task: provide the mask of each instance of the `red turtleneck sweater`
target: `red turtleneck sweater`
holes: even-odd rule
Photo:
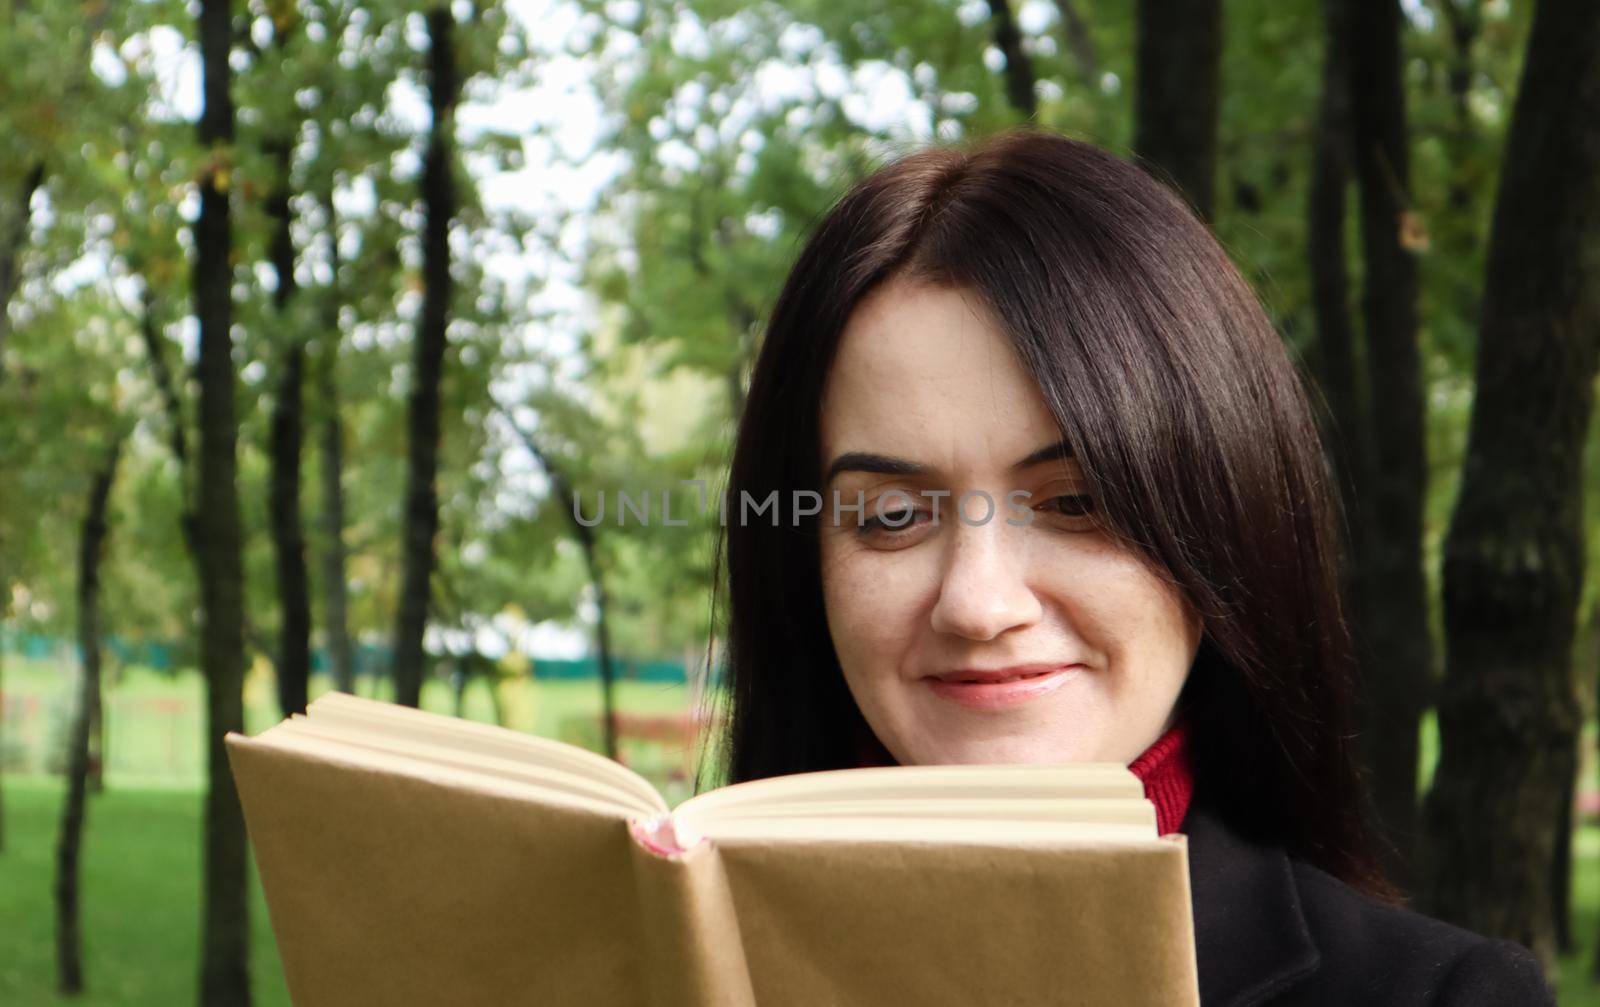
[[[1128,767],[1143,783],[1146,796],[1156,807],[1159,834],[1177,832],[1186,813],[1193,791],[1193,771],[1187,739],[1187,724],[1181,714],[1174,725],[1131,763]],[[870,730],[864,731],[858,750],[858,765],[862,767],[896,765],[895,759]]]

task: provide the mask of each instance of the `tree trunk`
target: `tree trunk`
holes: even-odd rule
[[[140,332],[168,421],[169,446],[178,465],[182,504],[179,522],[185,545],[198,570],[199,556],[199,535],[187,434],[187,423],[171,371],[166,361],[162,337],[156,319],[153,293],[148,280],[142,278]]]
[[[1568,768],[1580,721],[1571,666],[1577,602],[1583,575],[1582,457],[1600,345],[1600,180],[1600,7],[1588,0],[1543,0],[1537,5],[1508,138],[1490,237],[1474,402],[1460,494],[1445,545],[1444,610],[1448,675],[1439,700],[1441,756],[1427,804],[1428,839],[1432,847],[1432,912],[1483,934],[1522,941],[1551,969],[1555,955],[1550,880]]]
[[[1023,37],[1008,0],[989,0],[995,44],[1005,58],[1004,72],[1008,98],[1013,108],[1025,118],[1031,119],[1037,112],[1037,100],[1034,88],[1035,80],[1031,59],[1023,47]]]
[[[617,757],[615,687],[608,619],[608,598],[594,530],[579,520],[575,510],[567,507],[567,501],[576,501],[575,491],[561,470],[554,465],[532,436],[520,427],[508,413],[503,413],[505,419],[550,478],[552,496],[561,502],[583,554],[590,582],[595,594],[597,614],[596,636],[602,704],[602,743],[605,754],[613,759]]]
[[[79,694],[70,731],[67,758],[67,786],[56,850],[55,906],[58,989],[62,994],[75,995],[84,989],[79,925],[80,855],[86,811],[86,795],[89,772],[89,744],[91,720],[100,686],[101,635],[98,610],[100,562],[107,533],[107,509],[120,449],[120,438],[112,447],[102,467],[94,474],[81,533],[78,578],[78,627],[81,662]]]
[[[28,236],[28,228],[31,216],[31,200],[43,181],[45,167],[43,161],[37,161],[25,176],[16,201],[3,218],[4,227],[0,231],[0,385],[5,381],[4,354],[10,331],[9,306],[19,283],[18,259]]]
[[[331,245],[330,264],[333,278],[326,301],[317,374],[320,404],[320,474],[324,544],[322,559],[326,643],[335,689],[355,694],[354,665],[348,628],[348,595],[346,577],[346,554],[343,532],[345,522],[342,483],[343,437],[337,371],[340,344],[338,283],[339,259],[337,221],[330,192],[324,200]]]
[[[200,172],[200,211],[194,233],[193,284],[195,312],[199,322],[199,473],[195,511],[202,619],[200,657],[207,688],[206,738],[208,777],[205,818],[204,871],[199,1002],[203,1005],[241,1007],[250,1003],[248,960],[248,849],[244,823],[224,744],[225,733],[244,730],[242,692],[244,647],[240,513],[237,483],[235,381],[232,359],[231,229],[228,187],[231,172],[234,114],[230,91],[231,3],[227,0],[202,0],[199,17],[204,103],[200,121],[200,142],[208,157]]]
[[[279,703],[285,715],[304,712],[307,704],[310,664],[310,626],[309,579],[300,509],[301,457],[304,439],[303,406],[304,345],[295,336],[293,344],[285,348],[281,378],[271,416],[271,514],[281,615],[276,673]]]
[[[87,773],[87,785],[90,793],[98,794],[104,791],[105,746],[104,739],[104,672],[97,679],[97,685],[90,696]]]
[[[267,210],[275,225],[270,253],[277,282],[273,300],[284,339],[281,374],[271,414],[270,459],[270,510],[281,615],[276,671],[279,704],[285,715],[305,711],[308,693],[310,617],[308,574],[300,509],[301,461],[304,438],[303,406],[304,342],[286,317],[297,291],[294,276],[295,254],[292,235],[293,218],[290,195],[291,143],[279,142],[273,149],[279,172],[278,188],[267,202]]]
[[[1571,926],[1571,886],[1575,793],[1578,775],[1579,747],[1575,742],[1568,752],[1563,792],[1566,796],[1559,806],[1559,817],[1555,825],[1555,848],[1551,862],[1552,924],[1557,953],[1563,956],[1574,951]]]
[[[618,752],[616,723],[615,678],[611,654],[611,645],[608,622],[608,600],[593,539],[591,534],[582,541],[586,565],[595,591],[597,612],[597,639],[602,700],[602,740],[604,754],[613,759],[617,758]]]
[[[440,440],[440,391],[451,290],[449,228],[457,200],[451,171],[452,119],[460,88],[452,42],[454,20],[448,5],[428,10],[430,87],[432,121],[422,180],[422,194],[425,210],[423,302],[417,328],[409,408],[409,467],[403,539],[403,570],[394,649],[395,698],[400,704],[418,706],[424,669],[423,638],[430,607],[430,591],[439,521],[437,475]]]
[[[1359,357],[1351,312],[1345,233],[1351,145],[1351,13],[1349,0],[1324,0],[1324,53],[1323,80],[1308,203],[1308,248],[1316,337],[1311,359],[1325,407],[1323,422],[1324,438],[1340,488],[1344,534],[1350,557],[1347,586],[1352,601],[1351,622],[1362,669],[1370,665],[1361,631],[1362,604],[1374,593],[1372,546],[1364,489],[1372,484],[1373,431],[1358,363]],[[1399,885],[1405,876],[1405,864],[1394,847],[1382,849],[1386,872]],[[1366,681],[1357,708],[1365,714],[1377,700],[1364,689],[1372,683]],[[1380,824],[1373,835],[1384,835]]]
[[[1316,337],[1311,361],[1325,402],[1324,429],[1346,509],[1346,525],[1353,549],[1359,551],[1360,522],[1353,520],[1357,486],[1364,483],[1369,454],[1368,425],[1362,401],[1349,296],[1345,226],[1350,144],[1350,74],[1347,0],[1324,0],[1324,55],[1323,78],[1308,204],[1308,254]],[[1363,565],[1357,560],[1351,570],[1358,575]]]
[[[1204,221],[1212,222],[1215,212],[1217,141],[1221,79],[1220,67],[1223,41],[1221,0],[1139,0],[1137,18],[1137,49],[1134,148],[1141,165],[1181,193]]]
[[[1360,0],[1349,8],[1354,160],[1359,185],[1364,277],[1362,294],[1371,451],[1368,478],[1356,485],[1356,520],[1365,539],[1355,557],[1363,568],[1356,578],[1355,635],[1362,688],[1361,739],[1381,835],[1388,841],[1384,865],[1398,888],[1411,888],[1417,820],[1416,783],[1420,719],[1426,698],[1432,660],[1422,549],[1422,522],[1426,483],[1423,402],[1418,345],[1416,260],[1401,234],[1409,208],[1408,142],[1400,40],[1402,19],[1397,0]]]

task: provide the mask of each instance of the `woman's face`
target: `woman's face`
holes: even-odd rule
[[[852,314],[825,388],[821,420],[823,487],[821,566],[830,636],[852,695],[875,734],[900,764],[1131,762],[1165,731],[1198,646],[1202,626],[1175,588],[1085,517],[1094,506],[1075,461],[1057,449],[1061,436],[1037,386],[1015,357],[996,320],[976,295],[893,279],[875,290]],[[953,508],[967,492],[964,520]]]

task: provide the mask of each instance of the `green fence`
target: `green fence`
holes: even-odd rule
[[[111,634],[105,638],[106,653],[119,664],[143,666],[159,672],[171,672],[193,664],[192,647],[168,641],[134,640]],[[76,659],[77,642],[40,633],[0,628],[0,653],[35,660],[67,661]],[[614,680],[683,684],[689,679],[684,662],[667,659],[644,660],[614,657],[611,662]],[[532,674],[536,679],[557,680],[590,679],[599,678],[599,660],[593,657],[574,659],[531,659]],[[385,645],[358,643],[353,645],[354,673],[359,676],[382,676],[390,666],[391,649]],[[328,673],[330,665],[326,649],[312,648],[310,669],[315,673]],[[433,655],[432,660],[443,671],[457,658],[451,655]],[[720,667],[714,680],[721,682]]]

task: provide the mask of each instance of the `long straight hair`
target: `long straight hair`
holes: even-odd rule
[[[1352,649],[1344,614],[1342,548],[1336,492],[1299,374],[1253,293],[1206,226],[1177,195],[1136,167],[1094,146],[1026,126],[978,142],[927,147],[880,168],[845,194],[817,225],[787,278],[766,329],[740,421],[727,489],[729,515],[717,547],[727,564],[727,709],[717,750],[728,782],[853,766],[865,723],[845,683],[831,640],[823,600],[816,519],[741,520],[739,500],[821,490],[820,411],[826,378],[848,318],[861,298],[892,275],[977,293],[992,308],[1069,444],[1113,534],[1178,586],[1205,621],[1200,647],[1178,702],[1189,713],[1197,787],[1241,833],[1272,844],[1381,899],[1399,901],[1374,855],[1365,788],[1351,748]]]

